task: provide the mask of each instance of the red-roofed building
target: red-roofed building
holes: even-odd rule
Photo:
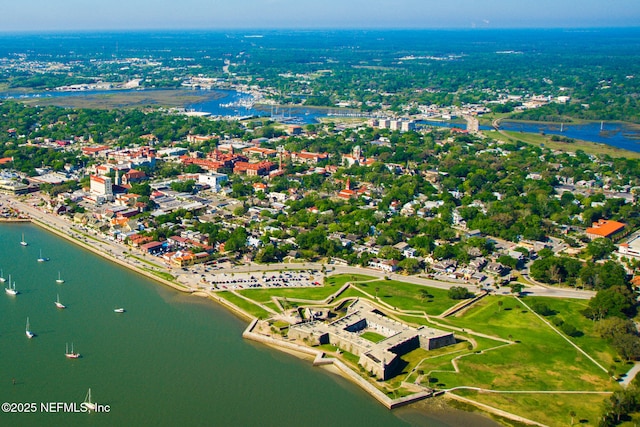
[[[268,161],[264,161],[259,163],[237,162],[236,161],[233,171],[236,174],[245,174],[248,176],[263,176],[268,174],[272,170],[277,166],[273,163]]]
[[[348,177],[344,189],[340,190],[340,192],[338,192],[337,196],[343,199],[349,199],[357,197],[362,192],[360,191],[351,189],[350,177],[349,179]]]
[[[322,161],[329,159],[329,155],[325,153],[316,153],[308,152],[303,150],[303,151],[299,153],[293,152],[291,154],[291,161],[295,163],[316,164]]]
[[[267,185],[261,182],[257,182],[253,184],[254,193],[255,192],[261,191],[264,192],[267,190]]]
[[[154,252],[161,249],[163,247],[163,243],[162,242],[152,241],[153,242],[146,243],[141,245],[140,248],[142,250],[149,253]]]
[[[125,185],[129,185],[133,183],[137,183],[147,179],[147,178],[146,174],[142,171],[132,169],[125,173],[122,177],[122,183]]]
[[[250,156],[261,158],[275,157],[277,155],[277,151],[273,149],[264,148],[258,147],[251,147],[241,150],[245,155]]]
[[[190,143],[194,143],[205,142],[213,139],[217,137],[210,135],[202,136],[204,135],[196,135],[190,134],[188,135],[187,136],[187,141]]]
[[[626,224],[615,221],[601,219],[597,222],[593,222],[592,227],[586,229],[586,234],[591,240],[602,237],[607,238],[614,239],[618,237],[621,237],[626,225]]]
[[[82,149],[82,153],[87,156],[93,157],[97,157],[106,153],[110,148],[107,146],[100,146],[96,147],[83,147]]]

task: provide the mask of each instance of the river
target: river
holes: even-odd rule
[[[590,122],[578,124],[565,124],[538,122],[525,122],[509,121],[505,120],[500,122],[500,130],[532,133],[557,135],[563,137],[605,144],[615,147],[631,151],[640,152],[640,130],[636,127],[632,127],[626,124],[617,122]]]
[[[9,224],[0,226],[0,266],[4,277],[13,276],[19,296],[0,294],[0,398],[1,402],[37,403],[38,413],[0,414],[2,423],[24,426],[57,425],[147,425],[160,426],[229,425],[258,426],[300,423],[307,425],[391,426],[414,425],[441,427],[465,424],[491,426],[497,425],[485,417],[448,408],[433,410],[423,404],[389,411],[352,383],[323,369],[312,367],[310,362],[243,339],[241,335],[246,323],[212,302],[169,289],[96,256],[30,224]],[[94,402],[110,406],[110,413],[41,413],[41,402],[81,403],[90,387]],[[66,342],[83,355],[76,360],[64,358]],[[24,333],[27,316],[36,338],[28,339]],[[67,308],[62,310],[53,305],[58,295]],[[19,245],[23,232],[29,247]],[[114,313],[115,307],[125,307],[126,313]],[[36,262],[41,252],[48,262]],[[59,271],[65,283],[56,285]]]

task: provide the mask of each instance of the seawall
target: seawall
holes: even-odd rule
[[[392,399],[367,381],[340,360],[333,358],[326,358],[324,352],[294,343],[285,341],[253,332],[258,320],[254,319],[242,334],[243,338],[255,341],[280,349],[293,351],[309,355],[314,357],[313,366],[320,366],[333,365],[342,376],[358,385],[388,409],[392,409],[434,396],[432,392],[418,392],[402,398]]]
[[[192,293],[192,290],[162,278],[156,275],[129,263],[123,260],[117,258],[96,248],[89,244],[85,243],[74,237],[46,224],[40,220],[32,218],[30,222],[62,238],[96,254],[110,261],[120,265],[135,272],[178,291],[186,293]]]

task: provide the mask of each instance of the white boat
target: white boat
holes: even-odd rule
[[[5,290],[6,294],[10,295],[14,295],[14,296],[18,294],[18,292],[15,288],[15,283],[14,281],[12,286],[11,277],[9,274],[9,281],[7,289],[6,287]]]
[[[7,280],[4,277],[2,269],[0,269],[0,283],[3,283]]]
[[[26,336],[30,339],[34,337],[35,335],[30,329],[30,327],[29,318],[27,317],[26,327],[25,332]]]
[[[59,294],[57,294],[57,300],[54,302],[57,308],[61,309],[65,309],[67,307],[61,303],[59,299]]]
[[[25,240],[24,237],[24,233],[22,233],[22,240],[20,242],[21,245],[24,246],[28,246],[28,244]]]
[[[124,313],[125,311],[125,309],[123,308],[118,308],[114,309],[114,312],[119,313]]]
[[[74,351],[73,346],[73,342],[72,345],[71,352],[69,352],[68,345],[68,343],[66,343],[66,348],[65,355],[67,358],[74,359],[80,358],[81,356],[79,353],[75,352]]]
[[[96,408],[96,404],[91,401],[91,390],[90,387],[83,403],[83,407],[89,410],[95,410]]]
[[[56,278],[56,283],[61,284],[65,282],[64,279],[61,279],[61,276],[59,271],[58,278],[57,280]]]
[[[44,262],[48,261],[48,258],[44,258],[42,255],[42,250],[40,250],[40,257],[36,260],[39,262]]]

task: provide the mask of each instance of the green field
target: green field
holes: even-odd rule
[[[271,314],[260,307],[245,300],[227,291],[224,291],[217,294],[217,295],[234,304],[247,313],[251,315],[260,319],[267,319]]]
[[[266,303],[271,301],[271,297],[275,296],[283,298],[314,300],[318,301],[326,299],[329,296],[337,291],[341,287],[328,285],[329,286],[322,286],[303,288],[284,288],[262,289],[249,289],[238,291],[242,295],[255,301],[262,303]]]
[[[482,393],[470,390],[459,390],[457,394],[506,411],[514,414],[521,415],[541,423],[551,426],[571,426],[571,411],[575,412],[574,426],[597,426],[600,417],[603,401],[607,399],[607,395],[591,394],[553,394],[549,395],[541,394],[504,394]],[[526,416],[522,412],[522,408],[526,408]]]
[[[368,331],[363,333],[360,336],[361,338],[366,339],[374,343],[377,343],[385,339],[386,339],[386,337],[380,334],[374,332]]]
[[[493,350],[468,353],[457,361],[459,372],[455,372],[449,356],[426,360],[419,368],[429,373],[430,383],[438,388],[445,389],[468,386],[497,391],[528,391],[532,394],[506,394],[474,393],[478,400],[525,417],[552,425],[562,425],[561,419],[572,410],[586,415],[582,417],[594,421],[600,410],[600,405],[586,405],[581,402],[602,402],[606,397],[602,395],[581,395],[555,394],[544,395],[532,393],[538,391],[614,391],[620,387],[604,371],[572,346],[561,336],[513,297],[499,297],[489,296],[480,301],[462,316],[443,319],[444,323],[463,328],[468,333],[476,331],[516,342]],[[582,301],[553,301],[557,310],[577,325],[584,326],[578,318]],[[594,338],[585,333],[584,348],[589,351],[596,347]],[[545,402],[554,403],[547,411]],[[459,390],[455,393],[466,394],[471,392]]]
[[[399,310],[425,312],[430,315],[439,315],[459,302],[449,298],[447,290],[432,288],[391,280],[381,280],[372,282],[355,284],[360,289],[375,297],[376,293],[380,301],[386,303]],[[420,292],[422,290],[428,290],[429,296],[423,297]]]
[[[618,375],[628,371],[628,365],[618,359],[614,350],[594,332],[593,323],[580,314],[588,302],[581,300],[568,300],[528,296],[521,301],[512,296],[488,296],[478,301],[463,313],[442,319],[427,317],[440,314],[458,302],[449,298],[447,290],[436,289],[390,280],[379,280],[365,276],[339,275],[328,278],[324,287],[242,290],[242,295],[273,308],[272,296],[277,296],[294,305],[296,299],[320,301],[335,293],[344,284],[351,281],[355,286],[342,293],[337,301],[354,297],[373,299],[402,311],[415,312],[415,316],[407,313],[395,316],[403,322],[454,331],[458,344],[431,351],[417,349],[402,356],[400,372],[388,381],[376,383],[387,395],[398,397],[407,394],[401,383],[418,381],[424,386],[446,390],[548,425],[563,425],[569,422],[571,410],[577,414],[575,422],[591,425],[599,416],[606,394],[583,394],[587,392],[612,392],[620,387],[608,374],[607,370],[614,370]],[[265,318],[270,314],[250,302],[224,291],[220,295],[256,317]],[[579,331],[571,338],[560,333],[543,320],[553,323],[555,318],[573,326]],[[542,319],[523,304],[545,303],[554,313]],[[366,377],[366,373],[357,365],[357,356],[342,351],[342,358]],[[381,334],[368,331],[360,336],[375,343],[385,339]],[[472,387],[505,393],[479,392],[465,388]],[[571,343],[595,359],[601,366],[597,365]],[[330,353],[337,349],[332,346],[323,346]],[[556,393],[570,391],[577,394]]]
[[[631,367],[616,357],[616,352],[609,343],[598,336],[594,331],[594,322],[579,313],[587,307],[587,301],[583,300],[568,300],[555,298],[535,297],[528,297],[522,301],[528,304],[535,301],[543,302],[557,314],[547,317],[548,321],[558,318],[569,324],[574,326],[581,332],[575,337],[569,337],[572,341],[606,368],[611,369],[618,375],[626,373]]]
[[[328,277],[325,282],[325,285],[336,285],[339,287],[343,285],[348,282],[356,283],[358,282],[375,280],[377,277],[357,274],[339,274],[341,275],[336,275]]]

